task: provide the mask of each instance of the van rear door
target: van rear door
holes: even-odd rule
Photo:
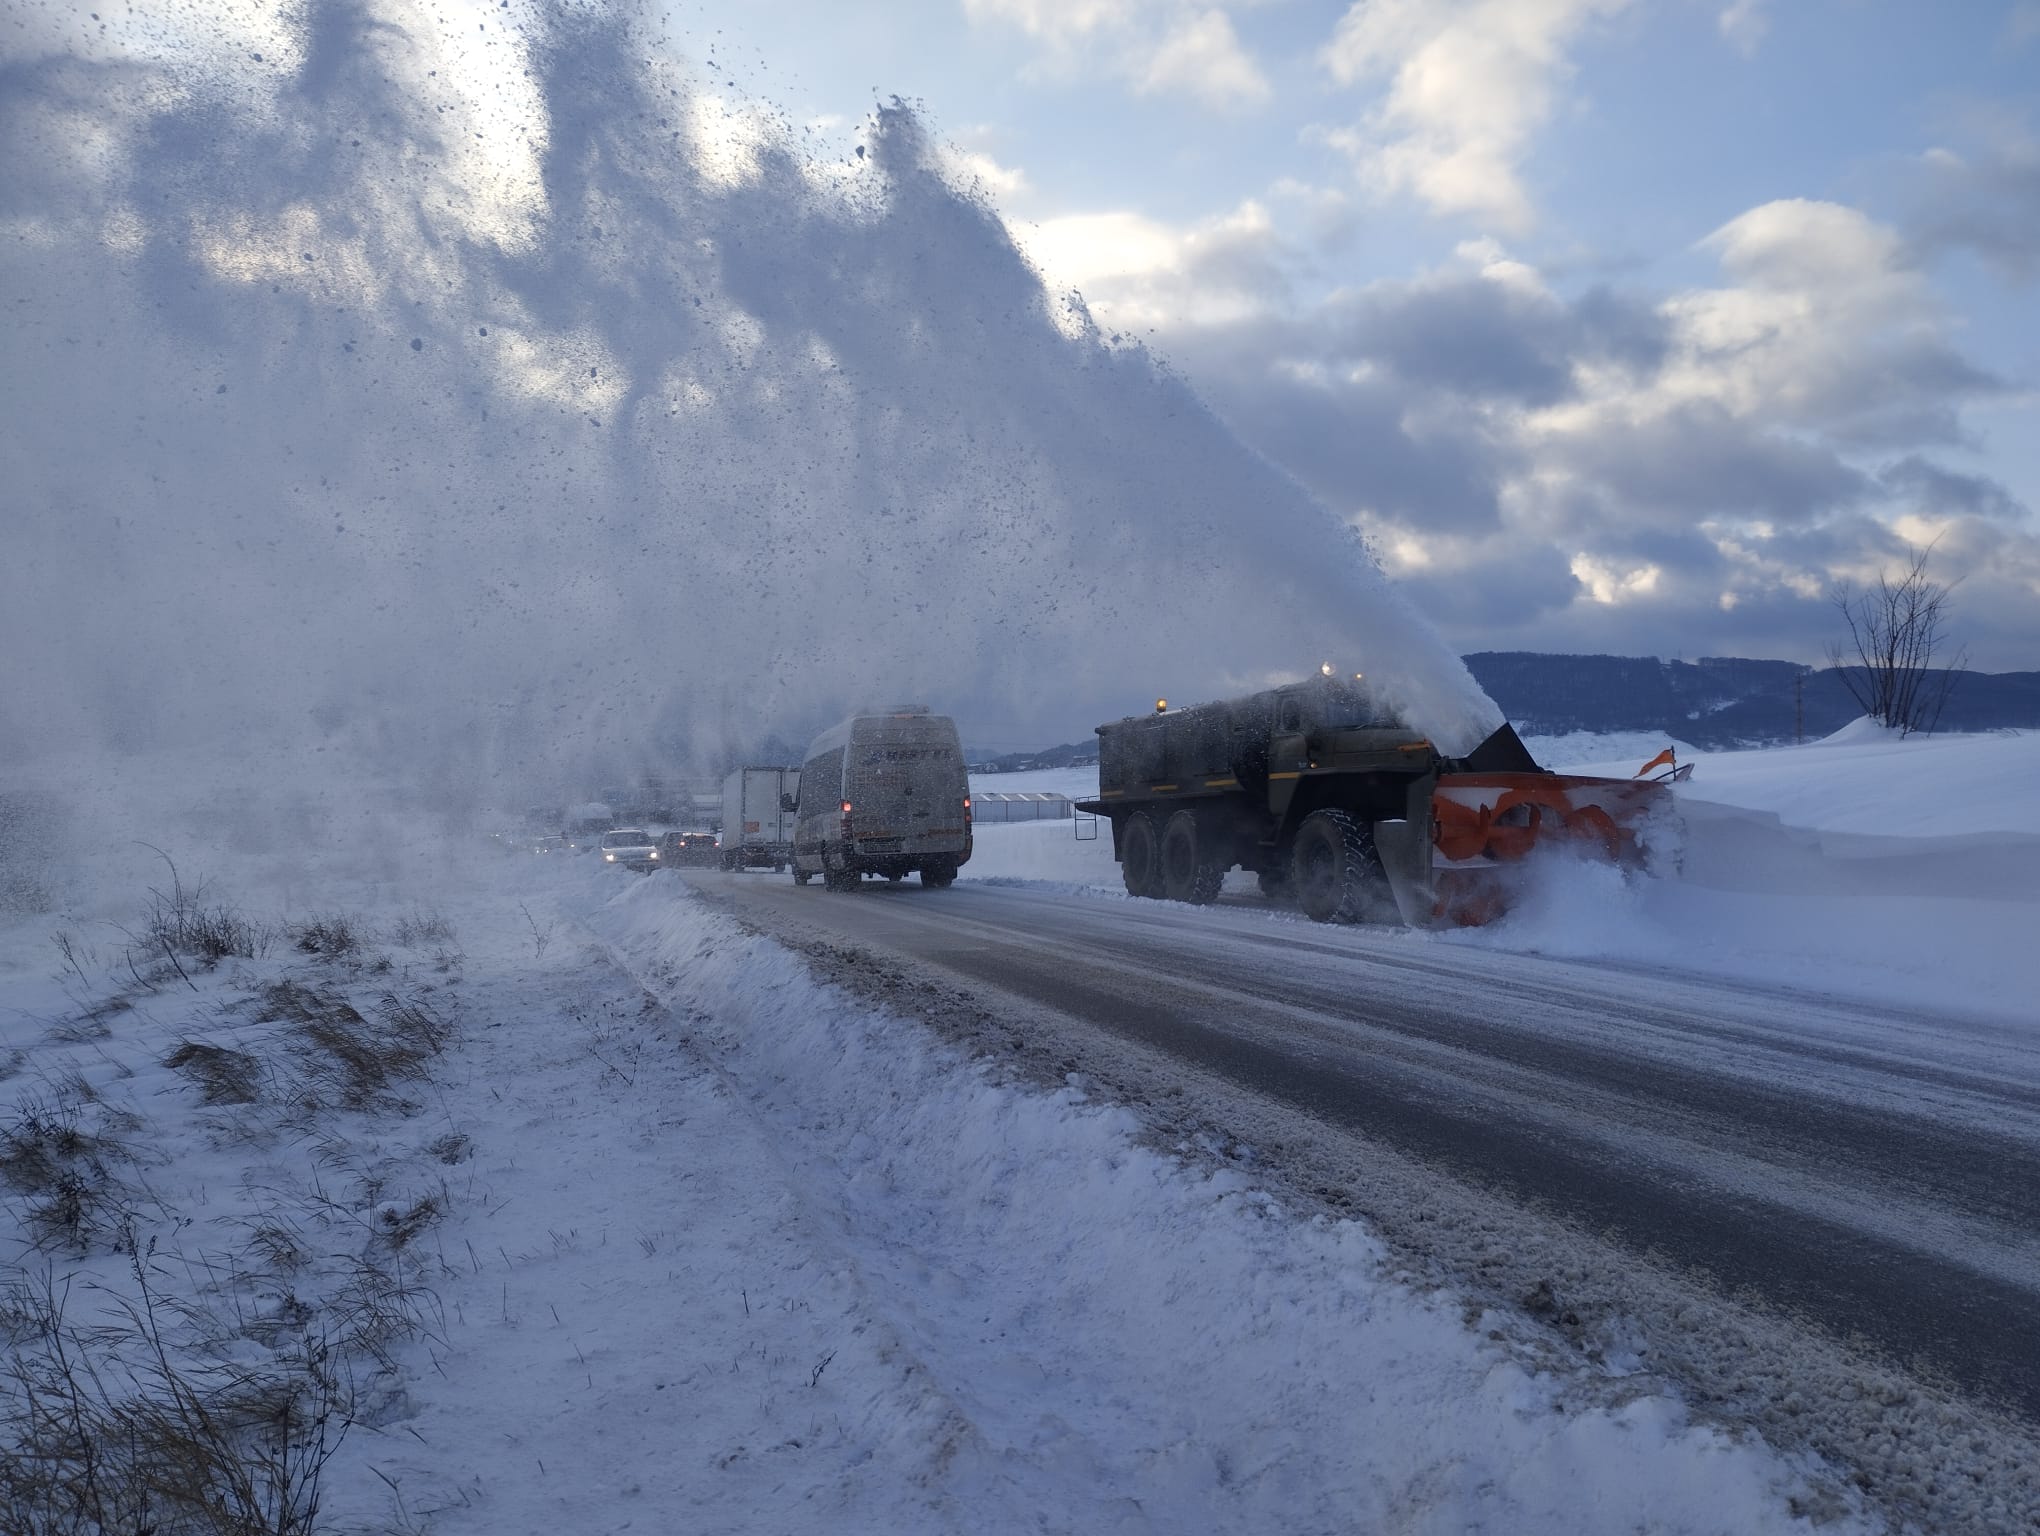
[[[872,721],[869,734],[852,744],[845,797],[853,802],[856,842],[866,848],[868,839],[882,839],[879,851],[953,851],[964,835],[963,802],[967,789],[960,748],[949,720],[939,718]]]

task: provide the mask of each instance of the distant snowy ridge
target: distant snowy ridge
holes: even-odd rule
[[[1664,661],[1654,657],[1497,652],[1465,656],[1469,668],[1523,735],[1547,735],[1667,732],[1715,749],[1823,738],[1855,718],[1862,708],[1833,668],[1808,668],[1793,662],[1722,657]],[[1958,671],[1936,726],[1950,732],[2040,727],[2040,671],[1993,674]]]

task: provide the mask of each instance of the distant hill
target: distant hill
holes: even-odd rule
[[[1802,680],[1803,732],[1809,740],[1832,733],[1862,713],[1834,669],[1810,669],[1790,662],[1736,658],[1701,658],[1695,661],[1518,652],[1485,652],[1464,657],[1472,674],[1523,734],[1552,735],[1576,731],[1662,731],[1699,746],[1720,748],[1789,742],[1795,739],[1795,684]],[[1993,673],[1958,672],[1937,729],[1948,732],[2040,727],[2040,672]]]

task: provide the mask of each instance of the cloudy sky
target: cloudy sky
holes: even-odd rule
[[[887,5],[697,0],[670,8],[675,31],[722,88],[781,106],[825,153],[849,154],[875,101],[917,102],[1053,284],[1077,289],[1105,327],[1147,340],[1255,446],[1366,530],[1379,556],[1460,647],[1819,658],[1837,627],[1828,594],[1933,541],[1935,573],[1959,584],[1957,630],[1985,670],[2040,669],[2040,664],[2040,0],[891,0]]]

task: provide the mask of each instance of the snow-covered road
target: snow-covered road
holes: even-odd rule
[[[830,972],[1057,1080],[1071,1072],[1146,1110],[1167,1134],[1245,1139],[1259,1150],[1257,1177],[1367,1219],[1432,1274],[1515,1300],[1547,1284],[1577,1333],[1638,1328],[1651,1361],[1740,1412],[1813,1388],[1825,1400],[1822,1448],[1876,1433],[1853,1383],[1904,1363],[2040,1419],[2040,1040],[1997,1019],[1889,1008],[1661,970],[1584,964],[1432,942],[1411,933],[1319,928],[1278,909],[1194,909],[1065,891],[964,884],[949,892],[870,884],[847,898],[759,876],[688,876],[705,895],[815,956]]]

